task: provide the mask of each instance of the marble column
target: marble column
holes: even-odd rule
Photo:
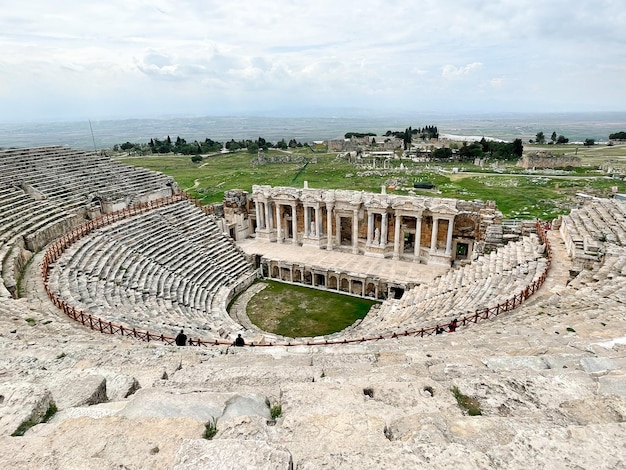
[[[260,202],[256,201],[255,205],[256,219],[257,224],[256,225],[256,232],[260,231],[262,228],[262,223],[260,206]]]
[[[419,259],[420,253],[421,228],[422,222],[421,217],[421,213],[416,219],[416,228],[414,248],[414,255],[416,259]]]
[[[282,230],[282,220],[280,210],[281,205],[280,203],[276,203],[275,205],[276,209],[276,216],[277,242],[279,243],[283,243]]]
[[[358,208],[353,211],[352,235],[352,250],[354,254],[357,254],[359,250],[358,249]]]
[[[310,207],[306,206],[304,208],[304,214],[305,218],[304,225],[304,235],[308,237],[310,235],[311,217]]]
[[[297,207],[295,203],[291,203],[292,213],[292,223],[293,241],[292,239],[293,244],[297,244],[297,213],[296,209]]]
[[[400,236],[401,222],[402,216],[399,214],[395,214],[395,221],[394,244],[394,248],[393,259],[398,261],[400,252]]]
[[[319,239],[321,235],[322,230],[322,226],[321,222],[320,215],[321,210],[319,206],[315,206],[315,227],[316,231],[315,236]]]
[[[263,228],[265,229],[269,229],[272,227],[268,226],[270,216],[269,213],[269,201],[264,201],[266,202],[263,202],[264,209]]]
[[[431,239],[431,245],[430,249],[432,252],[436,251],[437,246],[438,226],[439,219],[437,217],[433,216],[433,223]]]
[[[263,203],[265,206],[265,213],[267,216],[265,219],[265,227],[269,230],[275,229],[276,228],[276,224],[274,222],[274,210],[271,202],[268,201]]]
[[[333,248],[333,240],[332,236],[333,230],[332,231],[333,213],[333,206],[332,204],[328,204],[326,205],[327,215],[327,250],[332,250]]]
[[[452,244],[453,226],[453,219],[449,219],[448,222],[448,227],[446,245],[446,255],[450,255],[451,253]]]
[[[381,232],[380,243],[381,247],[385,248],[387,244],[388,234],[388,215],[386,212],[382,214],[381,227]]]
[[[367,236],[367,246],[371,245],[373,236],[374,228],[374,214],[368,210],[368,215]]]
[[[340,221],[341,217],[337,214],[335,214],[335,227],[336,231],[335,238],[335,244],[338,246],[342,245],[341,244],[341,223]]]

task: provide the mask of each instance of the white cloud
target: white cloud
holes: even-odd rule
[[[596,89],[597,109],[624,109],[623,69],[614,65],[626,63],[626,30],[620,5],[614,0],[556,0],[542,4],[529,0],[425,0],[421,2],[369,0],[318,1],[278,0],[267,2],[200,0],[57,0],[24,0],[17,2],[0,1],[3,13],[0,17],[0,120],[35,117],[38,106],[49,110],[50,96],[63,97],[69,104],[57,110],[62,118],[68,109],[79,109],[85,95],[93,96],[94,111],[104,115],[126,111],[130,95],[141,113],[161,113],[164,102],[154,98],[166,93],[169,113],[194,114],[205,111],[204,103],[219,103],[221,112],[228,112],[229,103],[244,104],[251,110],[266,103],[289,103],[290,109],[318,107],[355,107],[367,103],[410,108],[427,106],[432,109],[459,106],[482,109],[484,97],[468,98],[468,91],[482,87],[497,91],[502,111],[518,111],[521,102],[526,107],[576,106],[571,97]],[[586,105],[594,107],[593,97],[588,97]]]
[[[445,65],[442,69],[442,77],[449,79],[458,79],[468,75],[473,72],[482,67],[482,63],[478,62],[475,62],[461,67],[457,67],[453,65]]]

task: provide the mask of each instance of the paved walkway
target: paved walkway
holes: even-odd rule
[[[298,263],[324,270],[335,270],[363,274],[402,284],[413,283],[419,284],[428,283],[438,276],[449,270],[449,266],[419,264],[419,263],[378,258],[304,246],[295,246],[289,243],[281,244],[253,239],[251,238],[237,243],[246,254],[261,255],[269,259],[284,261],[290,263]]]
[[[559,231],[555,230],[551,230],[547,232],[552,250],[552,261],[551,266],[545,281],[541,287],[531,298],[526,301],[524,305],[531,305],[547,299],[556,294],[560,294],[566,287],[570,277],[570,268],[572,264],[571,260],[566,252],[565,245]]]

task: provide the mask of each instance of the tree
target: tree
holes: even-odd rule
[[[433,159],[439,161],[447,161],[451,159],[453,155],[452,149],[445,147],[441,147],[443,148],[438,148],[433,151],[432,156]]]
[[[408,128],[404,130],[403,138],[404,150],[406,150],[410,148],[412,140],[412,136],[411,127]]]
[[[537,144],[541,144],[545,143],[545,136],[543,132],[541,131],[536,134],[536,138],[535,140]]]
[[[626,140],[626,132],[622,131],[614,133],[613,133],[609,135],[609,139],[614,140]]]
[[[522,140],[518,138],[513,141],[513,155],[518,158],[521,158],[523,153],[523,145]]]
[[[591,146],[595,145],[595,140],[590,138],[586,138],[584,142],[584,146]]]
[[[465,141],[464,144],[459,151],[459,159],[462,161],[474,161],[474,159],[483,157],[484,153],[482,149],[482,145],[478,142],[474,142],[468,146]]]
[[[232,152],[237,150],[241,148],[240,144],[232,139],[230,140],[232,141],[226,142],[225,146],[228,150]]]
[[[557,139],[556,138],[556,143],[559,144],[564,144],[569,142],[569,139],[563,136],[564,135],[559,135]]]
[[[554,144],[557,140],[557,135],[555,131],[554,130],[551,136],[551,140]]]

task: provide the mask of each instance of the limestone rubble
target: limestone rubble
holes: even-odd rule
[[[561,219],[548,234],[553,256],[545,283],[546,249],[534,236],[511,243],[503,250],[415,286],[408,286],[357,325],[338,334],[334,345],[306,345],[235,347],[228,344],[245,325],[227,314],[225,307],[241,277],[249,280],[257,274],[241,252],[191,201],[185,201],[169,177],[116,164],[103,156],[58,147],[0,152],[0,467],[18,469],[144,469],[239,468],[292,469],[347,468],[626,469],[626,204],[598,200]],[[48,299],[40,273],[46,245],[78,224],[138,204],[144,211],[93,230],[54,262],[49,286],[67,305],[135,327],[171,332],[193,322],[187,333],[217,341],[215,345],[181,347],[92,331],[66,316]],[[508,297],[541,277],[541,287],[517,309],[440,334],[390,336],[389,332],[426,326],[456,314],[460,305],[472,313]],[[194,228],[207,243],[194,245],[164,233],[177,223],[182,234]],[[376,249],[378,214],[373,213],[365,243]],[[433,255],[441,240],[449,257],[451,237],[430,236]],[[167,196],[171,203],[157,211],[152,203]],[[508,238],[503,226],[490,235],[499,241]],[[302,220],[322,220],[310,206]],[[320,229],[308,227],[309,238],[319,238]],[[376,340],[362,342],[358,339],[374,332]],[[166,268],[170,253],[181,256]],[[202,253],[190,262],[183,253]],[[341,333],[355,342],[341,345]],[[351,239],[358,250],[359,232]]]
[[[317,347],[232,348],[179,348],[94,333],[62,317],[43,297],[0,301],[0,323],[0,460],[6,468],[132,468],[302,468],[479,468],[625,468],[626,442],[626,283],[623,275],[605,278],[600,292],[594,280],[565,283],[569,260],[562,255],[541,291],[518,310],[457,332],[423,338],[408,337],[374,343]],[[10,435],[27,415],[41,412],[51,398],[60,409],[49,422],[33,426],[22,438]],[[472,416],[458,406],[450,388],[455,387],[478,401],[482,415]],[[217,418],[217,435],[210,441],[201,438],[210,418]],[[282,415],[272,420],[270,406],[281,404]]]

